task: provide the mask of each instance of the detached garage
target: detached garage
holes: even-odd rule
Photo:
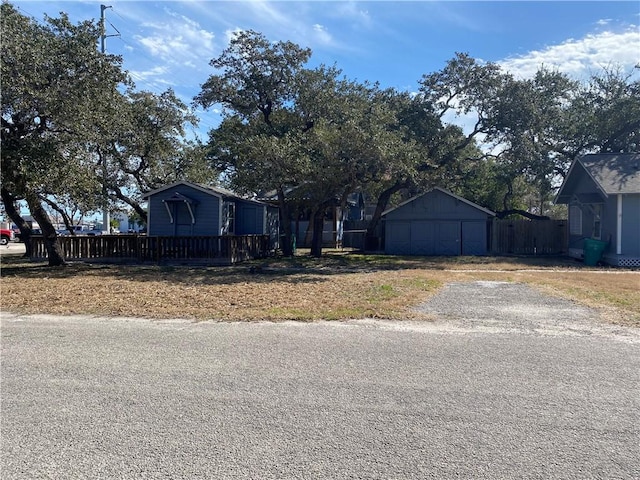
[[[443,189],[435,188],[425,194],[415,197],[383,213],[385,225],[385,253],[396,255],[443,255],[447,256],[466,255],[486,255],[488,251],[489,225],[495,213]]]

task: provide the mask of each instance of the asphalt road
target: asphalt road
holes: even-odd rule
[[[479,282],[451,285],[424,307],[439,319],[432,323],[363,321],[303,323],[200,323],[76,317],[31,317],[2,313],[1,336],[1,477],[5,479],[294,479],[396,479],[453,478],[640,479],[640,333],[636,330],[600,325],[594,312],[566,302],[543,297],[524,286]]]

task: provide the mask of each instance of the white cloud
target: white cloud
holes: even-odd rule
[[[205,65],[213,55],[215,34],[200,27],[199,23],[187,17],[165,9],[168,16],[165,22],[145,22],[140,26],[150,32],[146,35],[138,35],[134,38],[153,56],[166,62],[184,65]]]
[[[331,35],[323,25],[315,24],[312,26],[315,38],[319,43],[326,45],[330,45],[333,39]]]
[[[620,33],[605,32],[588,35],[581,39],[570,39],[558,45],[551,46],[539,51],[532,51],[525,55],[510,58],[497,62],[501,67],[518,78],[532,78],[541,66],[552,68],[567,74],[571,77],[578,80],[586,80],[591,74],[598,73],[603,67],[620,66],[628,72],[640,62],[640,31],[635,27]],[[477,120],[477,114],[472,111],[465,114],[450,111],[443,118],[444,122],[460,126],[466,134],[471,132]],[[497,146],[485,144],[484,149],[489,150]]]
[[[134,70],[130,71],[131,76],[133,77],[135,81],[147,81],[164,75],[168,73],[169,69],[165,66],[157,66],[147,70],[142,71],[138,70]]]
[[[351,1],[343,2],[338,3],[336,11],[338,17],[342,19],[349,19],[354,22],[359,26],[366,27],[370,27],[372,24],[372,20],[368,11],[361,8],[363,4],[361,2]]]
[[[226,46],[236,31],[252,29],[263,33],[270,41],[291,41],[304,48],[308,47],[314,49],[329,48],[337,50],[353,50],[349,42],[338,39],[327,23],[319,22],[316,4],[312,2],[271,2],[263,0],[225,3],[226,22],[228,26],[225,32]],[[323,10],[323,14],[329,12],[335,13],[338,6],[342,7],[342,2],[331,2],[331,6]],[[360,13],[352,9],[350,15],[360,16],[360,23],[364,21],[366,14]]]
[[[275,4],[272,2],[265,0],[255,0],[248,2],[243,2],[243,6],[253,11],[253,14],[267,24],[278,25],[291,25],[292,21],[291,15],[284,14],[278,6],[284,7],[289,13],[291,10],[290,5],[284,4]]]
[[[620,66],[624,69],[629,70],[640,61],[640,32],[636,26],[625,31],[618,33],[608,31],[588,35],[581,39],[570,39],[558,45],[550,46],[542,50],[533,51],[521,56],[508,58],[498,62],[503,68],[520,78],[531,78],[542,65],[563,72],[577,79],[583,79],[605,67]]]

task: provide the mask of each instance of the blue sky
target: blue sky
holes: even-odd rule
[[[220,54],[234,30],[252,29],[263,33],[272,41],[289,40],[313,50],[310,66],[335,63],[349,79],[377,81],[384,87],[415,91],[422,75],[440,70],[456,52],[465,52],[479,60],[497,62],[516,76],[529,77],[541,64],[561,70],[576,78],[583,78],[607,66],[618,65],[630,72],[640,61],[640,2],[588,1],[548,1],[534,2],[512,1],[401,1],[397,2],[377,1],[140,1],[12,1],[23,13],[42,21],[45,13],[55,17],[61,11],[67,12],[73,22],[100,17],[100,3],[111,6],[106,12],[108,35],[120,31],[120,36],[107,38],[107,51],[123,56],[125,69],[129,70],[138,88],[159,93],[170,87],[188,104],[200,90],[200,86],[213,71],[208,62]],[[219,122],[219,111],[197,112],[202,122],[196,133],[202,137]]]

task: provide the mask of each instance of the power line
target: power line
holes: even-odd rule
[[[157,60],[146,54],[145,50],[127,40],[127,36],[131,34],[131,23],[112,6],[107,6],[101,5],[105,10],[108,9],[120,19],[124,23],[124,27],[118,28],[106,18],[102,19],[102,14],[100,21],[105,23],[115,30],[116,34],[105,34],[104,39],[112,37],[117,38],[126,46],[136,51],[136,55],[143,58],[152,64],[157,65]],[[152,93],[158,95],[163,93],[168,89],[151,82],[134,72],[128,71],[129,74],[137,85],[142,85]],[[207,112],[204,111],[200,112],[192,111],[198,118],[198,128],[205,128],[209,130],[217,128],[217,125],[203,119],[201,116]],[[42,23],[39,19],[20,5],[15,5],[15,7],[32,20],[38,23]],[[122,52],[121,56],[126,59],[126,52]],[[106,52],[106,44],[103,51]]]
[[[122,44],[129,47],[137,52],[136,55],[143,58],[152,64],[157,65],[157,60],[151,57],[138,45],[131,43],[127,38],[127,32],[130,35],[131,30],[129,21],[124,18],[118,11],[117,9],[112,7],[111,11],[121,19],[124,24],[124,28],[121,29],[123,33],[117,37],[122,43]],[[129,71],[129,74],[136,83],[145,86],[153,93],[158,95],[164,93],[168,89],[150,82],[134,72]],[[192,112],[198,116],[198,125],[210,129],[214,129],[218,126],[202,119],[200,116],[203,112],[199,114],[196,111]],[[126,57],[126,53],[123,53],[123,57]],[[168,88],[174,88],[172,85]]]
[[[39,21],[34,15],[27,11],[19,5],[14,5],[14,7],[23,12],[30,18],[33,20],[38,21]]]

